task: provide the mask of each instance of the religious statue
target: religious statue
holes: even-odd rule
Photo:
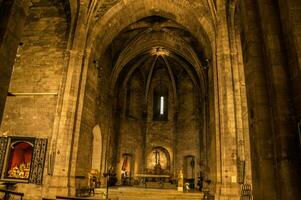
[[[89,173],[88,174],[88,184],[89,188],[92,188],[90,189],[100,187],[99,175],[99,171],[96,169],[91,169]]]
[[[178,175],[178,186],[177,190],[182,192],[183,190],[183,173],[181,169]]]
[[[26,142],[16,142],[11,146],[10,161],[8,165],[8,177],[11,178],[24,179],[28,179],[30,170],[31,163],[33,151],[33,147],[32,143]]]

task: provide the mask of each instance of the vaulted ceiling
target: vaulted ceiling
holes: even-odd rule
[[[110,49],[114,68],[113,73],[113,80],[112,89],[121,88],[125,86],[134,74],[140,74],[140,78],[145,87],[145,97],[147,98],[149,91],[151,82],[154,78],[156,73],[159,71],[162,73],[166,72],[173,89],[173,93],[176,99],[177,93],[177,86],[182,77],[188,75],[195,87],[201,89],[205,85],[204,70],[204,66],[206,65],[202,47],[198,42],[184,27],[169,19],[154,15],[149,17],[144,18],[126,27],[113,41],[110,46]]]

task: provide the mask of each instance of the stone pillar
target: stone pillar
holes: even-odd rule
[[[74,155],[74,146],[77,147],[78,143],[74,137],[76,119],[75,118],[78,105],[78,97],[80,90],[80,86],[79,88],[82,72],[82,65],[84,57],[82,50],[71,50],[70,53],[70,57],[69,64],[62,103],[62,107],[57,135],[55,157],[54,169],[53,174],[50,185],[53,188],[57,188],[56,193],[65,195],[69,193],[69,187],[74,187],[75,182],[70,183],[71,179],[76,177],[70,177],[71,170],[70,168],[72,163],[76,164],[76,152]]]
[[[70,32],[74,31],[74,35],[70,33],[69,43],[70,47],[72,44],[71,50],[69,50],[69,57],[66,64],[67,66],[66,78],[63,83],[64,89],[60,105],[61,107],[60,112],[56,118],[56,123],[57,127],[54,127],[55,132],[53,134],[54,139],[52,139],[52,151],[54,155],[53,168],[53,172],[49,182],[49,195],[53,196],[58,195],[75,195],[76,179],[76,169],[78,150],[80,130],[85,84],[91,51],[85,51],[86,37],[86,18],[87,8],[83,2],[79,11],[76,26],[72,26]]]
[[[276,175],[275,166],[276,162],[274,158],[274,137],[271,124],[271,113],[268,90],[266,79],[266,74],[262,48],[263,50],[261,35],[261,31],[258,25],[258,14],[256,11],[256,6],[252,0],[248,0],[244,1],[241,1],[241,5],[240,9],[242,21],[243,28],[241,35],[245,71],[246,87],[250,128],[250,136],[251,152],[252,168],[253,190],[254,199],[266,199],[273,200],[277,199],[276,196],[275,184],[277,180]]]
[[[243,55],[241,43],[240,30],[240,26],[238,26],[239,21],[235,20],[234,29],[235,32],[234,41],[233,41],[236,48],[234,46],[234,52],[238,52],[236,53],[233,59],[236,59],[237,71],[236,78],[238,79],[238,83],[237,89],[241,95],[236,98],[239,98],[241,102],[237,103],[240,110],[239,114],[237,114],[237,120],[241,121],[240,127],[241,129],[239,135],[241,135],[237,138],[237,142],[239,151],[238,150],[239,159],[245,162],[245,173],[243,178],[246,183],[252,183],[252,170],[251,157],[250,140],[249,121],[248,110],[247,99],[246,84],[244,67],[243,60]]]
[[[235,105],[234,103],[236,125],[237,145],[237,168],[241,170],[237,172],[237,181],[242,184],[242,182],[251,184],[252,180],[250,152],[250,145],[249,128],[247,110],[247,101],[244,69],[242,57],[242,51],[240,33],[240,21],[237,16],[235,4],[234,3],[229,6],[228,15],[228,20],[229,36],[231,57],[231,61],[233,77],[233,83],[234,95]],[[239,166],[239,162],[244,164],[244,169]]]
[[[216,55],[217,62],[216,67],[217,85],[216,85],[218,93],[217,99],[218,103],[216,107],[219,120],[219,135],[215,137],[220,139],[220,150],[217,143],[217,149],[220,153],[220,155],[217,159],[217,165],[220,165],[220,170],[216,173],[219,174],[216,191],[216,195],[221,199],[239,199],[239,186],[237,182],[237,136],[235,112],[235,99],[233,87],[235,80],[233,79],[233,75],[231,63],[231,56],[229,42],[229,37],[226,18],[226,12],[225,8],[219,9],[219,18]]]
[[[301,1],[295,0],[278,0],[278,4],[281,21],[281,27],[283,31],[283,39],[285,43],[286,48],[287,62],[289,65],[290,72],[291,90],[293,98],[294,104],[294,110],[297,120],[301,122],[301,83],[300,85],[301,77],[301,19],[300,15],[301,11]]]
[[[297,199],[301,194],[299,187],[301,174],[300,167],[299,146],[298,141],[297,128],[294,122],[294,110],[290,87],[288,65],[286,58],[286,53],[281,32],[281,27],[277,4],[270,0],[264,0],[266,1],[257,0],[258,5],[264,45],[264,52],[266,60],[270,95],[270,101],[272,106],[273,122],[275,134],[275,146],[277,165],[278,181],[277,179],[278,184],[277,191],[279,191],[278,199]]]

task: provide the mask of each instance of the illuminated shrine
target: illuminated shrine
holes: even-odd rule
[[[10,145],[10,152],[9,157],[10,159],[7,168],[7,173],[6,177],[10,178],[27,179],[29,178],[31,162],[32,158],[33,150],[33,146],[34,145],[29,142],[22,142],[18,141]]]

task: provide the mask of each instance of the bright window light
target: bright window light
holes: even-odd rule
[[[164,113],[164,98],[162,95],[160,98],[160,115],[163,115]]]

